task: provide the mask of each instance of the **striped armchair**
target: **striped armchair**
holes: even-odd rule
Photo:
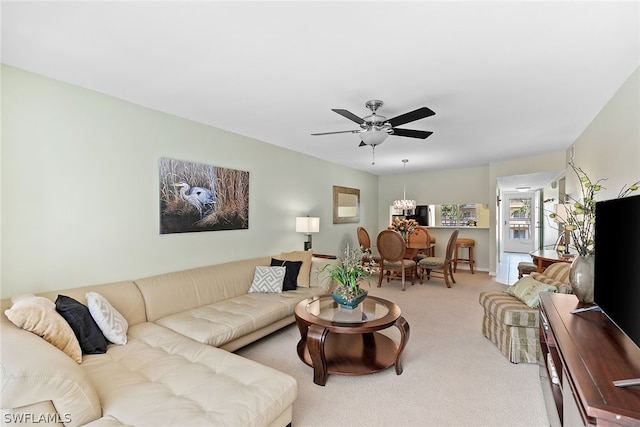
[[[479,296],[479,302],[484,309],[482,328],[483,335],[494,343],[511,363],[542,363],[539,340],[539,315],[537,304],[533,307],[509,293],[509,289],[504,292],[482,292]],[[542,273],[534,273],[519,280],[510,289],[527,287],[561,293],[571,293],[571,287],[568,280],[570,264],[566,263],[555,263],[550,266]]]

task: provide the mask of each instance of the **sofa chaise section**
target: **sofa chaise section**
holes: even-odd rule
[[[84,355],[83,368],[94,385],[103,408],[103,417],[88,425],[93,426],[111,425],[134,426],[186,425],[203,426],[248,426],[287,425],[291,419],[293,403],[297,395],[297,384],[294,378],[273,369],[224,350],[201,344],[149,321],[131,327],[128,336],[129,342],[124,346],[110,346],[105,355]]]

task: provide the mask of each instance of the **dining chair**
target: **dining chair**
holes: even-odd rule
[[[367,231],[364,227],[357,227],[357,236],[360,248],[370,255],[363,257],[363,261],[372,261],[379,264],[380,256],[373,254],[373,249],[371,248],[371,244],[370,237]]]
[[[408,240],[409,244],[416,243],[425,246],[425,249],[421,249],[418,251],[416,256],[418,261],[422,258],[426,257],[431,255],[432,248],[429,247],[431,239],[429,234],[426,228],[422,227],[418,227],[408,235]]]
[[[402,292],[406,289],[405,284],[406,274],[410,274],[411,285],[414,285],[414,277],[416,272],[417,264],[415,260],[405,259],[406,244],[401,234],[392,230],[382,230],[377,237],[377,246],[380,257],[380,270],[378,282],[378,287],[381,287],[383,276],[387,273],[387,281],[390,282],[391,274],[400,273],[402,282]]]
[[[421,284],[423,283],[423,279],[426,271],[427,280],[429,281],[432,273],[437,273],[442,275],[448,288],[451,288],[451,282],[456,283],[453,274],[453,256],[459,231],[454,229],[447,244],[445,253],[445,257],[426,257],[419,260],[418,265],[421,272],[419,275]]]

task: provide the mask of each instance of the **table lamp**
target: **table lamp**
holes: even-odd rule
[[[305,243],[304,241],[304,250],[306,251],[312,249],[312,233],[319,233],[319,218],[306,216],[307,217],[296,217],[296,232],[304,233],[309,237]]]

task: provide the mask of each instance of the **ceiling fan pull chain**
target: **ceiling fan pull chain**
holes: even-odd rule
[[[372,165],[375,165],[375,145],[372,145]]]

